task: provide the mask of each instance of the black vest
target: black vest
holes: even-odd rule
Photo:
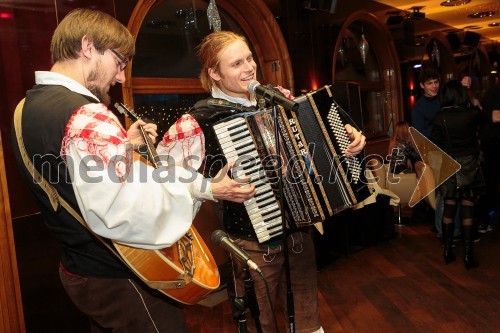
[[[73,92],[63,86],[51,85],[37,85],[27,92],[22,118],[22,130],[25,147],[35,166],[40,173],[55,186],[60,195],[79,213],[79,210],[66,164],[60,155],[62,142],[68,121],[76,109],[84,105],[97,102],[93,98]],[[82,276],[88,276],[108,278],[130,278],[132,274],[119,259],[114,256],[106,247],[64,209],[54,212],[44,192],[33,182],[32,177],[25,167],[19,152],[15,131],[12,131],[13,147],[17,162],[22,172],[27,179],[27,184],[34,195],[48,227],[55,235],[61,243],[63,250],[62,264],[69,272]]]

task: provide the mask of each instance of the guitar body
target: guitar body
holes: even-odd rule
[[[136,248],[113,242],[115,249],[132,271],[149,286],[182,303],[189,304],[195,304],[220,285],[220,277],[217,265],[210,251],[195,228],[191,227],[187,233],[171,247],[158,250],[149,250]],[[151,140],[144,129],[140,126],[142,136],[146,145],[148,158],[144,163],[149,164],[156,168],[161,165],[161,161]],[[134,121],[140,119],[131,109],[122,104],[115,103],[116,110],[129,117]],[[134,159],[143,157],[134,152]]]
[[[219,287],[220,281],[220,277],[216,262],[203,240],[195,229],[192,227],[187,234],[192,236],[192,262],[194,269],[193,277],[185,276],[185,270],[181,259],[184,255],[179,252],[179,246],[182,247],[186,240],[181,239],[174,246],[158,250],[149,250],[136,248],[113,242],[114,246],[123,259],[134,272],[138,276],[147,284],[153,288],[157,289],[165,295],[185,304],[195,304],[201,300],[212,291]],[[168,286],[168,282],[173,282],[172,287]],[[167,289],[160,288],[163,285],[167,285]]]

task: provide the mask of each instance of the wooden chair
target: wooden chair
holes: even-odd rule
[[[434,175],[431,168],[428,168],[423,162],[418,162],[416,166],[416,173],[402,174],[394,174],[389,171],[389,164],[385,164],[379,159],[374,158],[369,161],[367,165],[372,172],[378,184],[382,189],[386,189],[397,195],[400,199],[398,207],[398,225],[402,225],[402,221],[401,212],[402,208],[408,206],[412,207],[425,197],[425,201],[435,210],[435,196],[434,192],[435,184]]]

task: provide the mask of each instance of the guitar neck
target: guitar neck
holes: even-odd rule
[[[143,126],[139,126],[143,140],[146,144],[139,146],[138,150],[140,154],[146,154],[149,162],[156,168],[161,167],[161,160],[151,139],[146,131]],[[116,109],[127,117],[134,122],[140,119],[134,112],[122,103],[115,103],[114,105]]]
[[[143,126],[140,126],[141,134],[145,143],[145,144],[139,147],[139,152],[142,153],[146,153],[148,157],[148,160],[153,164],[154,168],[157,168],[161,166],[161,160],[151,139],[148,135]],[[142,147],[146,147],[146,152],[142,151]]]

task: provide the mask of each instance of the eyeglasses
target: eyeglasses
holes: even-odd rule
[[[115,50],[114,49],[110,49],[112,53],[113,52],[116,55],[120,62],[119,65],[120,71],[124,71],[128,64],[129,60],[124,56]]]

